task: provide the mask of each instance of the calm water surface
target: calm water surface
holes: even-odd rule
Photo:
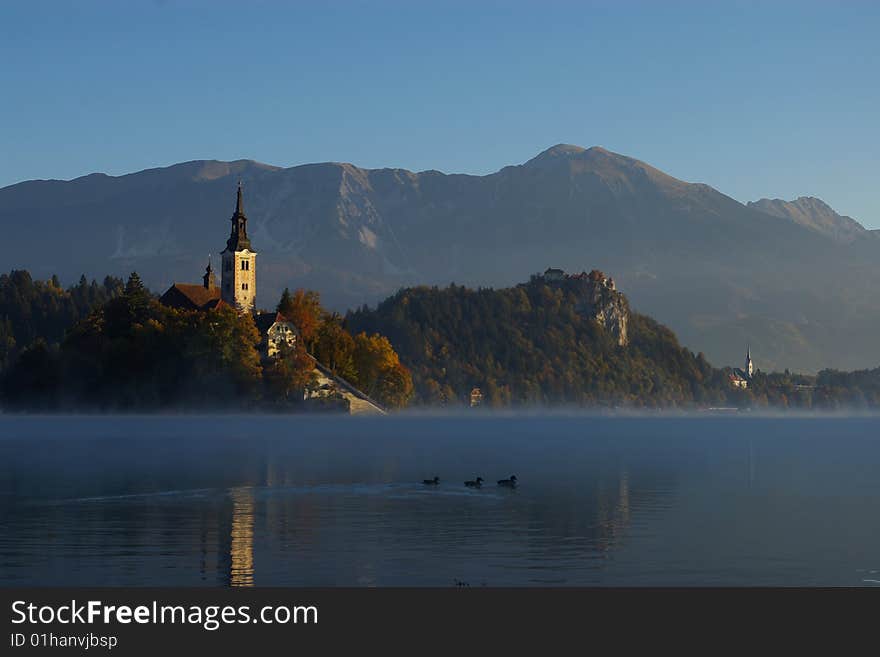
[[[152,417],[0,417],[0,585],[381,585],[660,585],[880,585],[880,418],[756,418],[707,416],[686,418],[482,417],[309,418],[268,416]],[[515,491],[496,487],[494,481],[516,473],[521,485]],[[480,490],[466,489],[461,483],[480,475],[489,483]],[[439,487],[423,487],[421,480],[438,475]]]

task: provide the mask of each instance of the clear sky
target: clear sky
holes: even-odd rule
[[[284,166],[332,159],[367,166],[484,174],[526,160],[557,142],[600,146],[646,161],[681,179],[708,183],[740,200],[815,195],[871,227],[880,227],[880,1],[773,2],[594,1],[336,1],[294,2],[162,0],[126,2],[1,0],[0,15],[0,186],[31,178],[70,178],[96,171],[118,174],[195,159],[252,159]]]

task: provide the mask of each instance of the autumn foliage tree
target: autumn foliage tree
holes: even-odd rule
[[[413,394],[413,384],[411,374],[400,362],[398,355],[387,338],[378,334],[368,335],[363,331],[354,337],[352,358],[356,375],[356,383],[365,393],[389,407],[398,408],[405,406]]]
[[[342,318],[337,314],[331,313],[325,315],[316,333],[313,345],[313,354],[318,361],[337,375],[353,383],[357,382],[358,376],[354,361],[354,341],[351,335],[342,327]]]
[[[289,288],[285,288],[276,310],[296,326],[299,334],[299,338],[304,342],[307,348],[311,348],[317,332],[321,324],[324,313],[320,303],[320,296],[318,292],[298,289],[291,295]]]
[[[316,379],[313,360],[306,351],[301,341],[296,341],[292,346],[280,345],[278,355],[264,368],[263,377],[267,392],[266,400],[286,404],[297,404],[303,401],[304,393],[315,385]]]

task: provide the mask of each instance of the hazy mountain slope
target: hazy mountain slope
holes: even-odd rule
[[[751,208],[759,210],[768,214],[787,219],[793,222],[842,242],[848,243],[865,236],[868,231],[858,222],[850,217],[840,215],[820,199],[813,197],[801,197],[791,201],[786,201],[779,199],[762,199],[746,204]]]
[[[57,273],[67,282],[85,271],[90,277],[139,270],[152,288],[162,291],[174,281],[198,281],[209,252],[219,253],[228,235],[237,178],[243,179],[252,241],[259,253],[259,305],[270,307],[284,285],[314,287],[337,309],[375,302],[402,286],[426,283],[508,286],[550,265],[575,270],[598,268],[611,274],[636,308],[670,326],[688,347],[705,353],[715,365],[739,364],[745,344],[750,343],[758,366],[813,370],[828,366],[851,368],[880,364],[880,347],[875,339],[880,313],[880,246],[871,232],[845,243],[798,221],[745,206],[706,185],[682,182],[642,162],[601,149],[557,145],[525,163],[485,176],[449,175],[434,171],[417,173],[396,169],[364,170],[349,164],[325,163],[282,169],[253,162],[192,162],[116,177],[96,174],[70,181],[32,181],[0,189],[0,219],[9,245],[2,268],[27,267],[38,277]]]

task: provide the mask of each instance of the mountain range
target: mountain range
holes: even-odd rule
[[[880,365],[880,294],[880,240],[855,220],[838,214],[819,199],[759,200],[745,205],[707,185],[681,181],[643,162],[598,147],[588,148],[559,144],[525,162],[482,176],[398,169],[363,169],[347,163],[322,163],[283,168],[251,161],[195,161],[119,176],[93,174],[69,181],[35,180],[0,188],[0,219],[6,244],[6,268],[28,268],[36,277],[57,274],[64,280],[138,271],[150,287],[161,292],[173,282],[199,282],[209,255],[223,250],[234,205],[236,181],[243,181],[251,240],[258,253],[258,306],[273,307],[283,286],[319,289],[326,304],[339,310],[374,303],[405,285],[458,283],[474,286],[508,286],[550,266],[576,271],[598,268],[613,276],[636,310],[651,315],[677,332],[681,342],[719,366],[740,363],[749,345],[758,368],[812,371],[827,367],[851,369]]]

